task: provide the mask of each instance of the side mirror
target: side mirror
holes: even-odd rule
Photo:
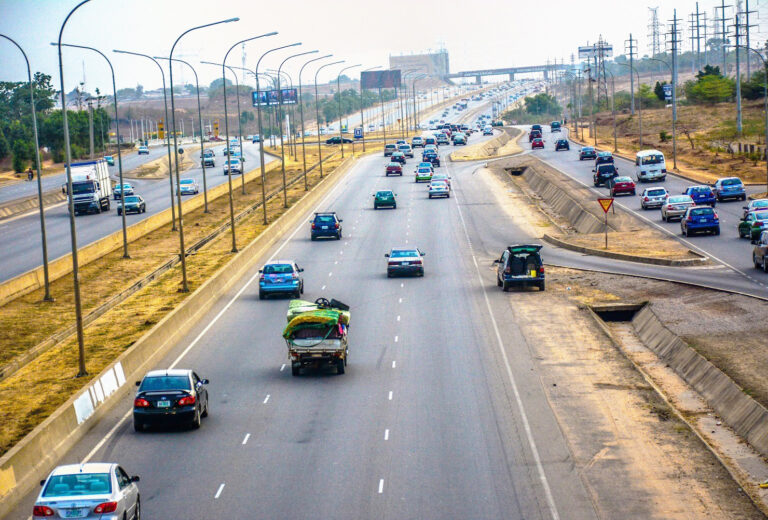
[[[390,256],[390,254],[389,253],[385,253],[384,257],[389,258]]]
[[[304,272],[304,268],[298,268],[298,272]]]
[[[263,269],[259,269],[258,271],[259,273],[263,273]]]
[[[502,262],[501,261],[500,259],[497,259],[493,261],[494,264],[498,264]]]
[[[209,379],[201,379],[201,381],[200,382],[205,385],[209,384],[210,383]]]
[[[130,481],[135,483],[140,481],[140,477],[137,475],[133,475],[135,476],[130,477]]]
[[[343,222],[343,219],[339,219],[339,222]]]
[[[42,486],[45,484],[46,480],[41,480],[40,483],[41,487]]]
[[[139,387],[141,383],[141,381],[135,381],[135,386]]]
[[[593,169],[590,171],[595,172],[596,172],[596,169]]]

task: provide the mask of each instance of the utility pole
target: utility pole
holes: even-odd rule
[[[94,160],[94,118],[92,100],[90,97],[88,100],[88,108],[89,130],[89,146],[90,144],[89,154],[90,160]]]
[[[677,88],[677,66],[678,68],[677,58],[679,41],[679,34],[677,25],[679,20],[676,14],[676,8],[673,11],[673,19],[669,21],[672,23],[672,29],[670,33],[670,42],[672,46],[672,76],[671,80],[672,84],[672,94],[673,114],[672,119],[673,141],[673,165],[675,170],[677,170],[676,155],[677,155],[676,136],[677,108],[677,96],[676,92]]]
[[[704,21],[702,25],[703,30],[704,52],[704,65],[708,64],[708,44],[707,46],[708,38],[707,32],[708,28],[707,14],[705,10],[702,14]]]
[[[715,11],[720,10],[720,16],[715,18],[715,27],[717,27],[717,22],[720,22],[720,31],[719,33],[721,41],[722,55],[722,75],[727,77],[727,52],[728,34],[726,28],[726,22],[727,18],[725,15],[725,9],[733,6],[729,5],[725,5],[725,0],[721,0],[721,5],[715,7]]]
[[[625,41],[625,46],[627,41],[629,44],[629,50],[628,50],[630,65],[630,112],[633,117],[635,113],[634,80],[633,70],[634,70],[635,41],[631,33],[629,34],[629,40]]]
[[[740,40],[741,36],[740,25],[740,14],[738,11],[735,15],[734,31],[735,41],[735,53],[736,75],[736,100],[737,118],[736,125],[737,135],[741,137],[743,130],[742,110],[741,93],[740,55]]]
[[[751,28],[759,26],[757,25],[750,25],[750,14],[753,14],[757,11],[750,11],[750,5],[749,0],[745,0],[745,10],[742,12],[745,16],[745,31],[746,43],[745,41],[746,53],[747,81],[751,80],[751,62],[749,49],[751,48],[751,41],[750,36]]]

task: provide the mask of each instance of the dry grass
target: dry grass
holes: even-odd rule
[[[618,253],[654,258],[675,259],[700,258],[689,251],[690,250],[678,242],[670,239],[653,230],[642,230],[609,232],[608,237],[608,251]],[[592,249],[605,250],[605,236],[602,232],[592,234],[578,234],[558,235],[557,238],[571,244]]]
[[[88,384],[90,377],[77,378],[77,339],[71,337],[40,356],[0,383],[0,454],[4,453],[78,390]],[[87,368],[90,375],[97,374],[186,297],[179,292],[181,277],[180,266],[176,266],[89,325],[85,331]],[[0,349],[0,362],[5,362],[73,322],[71,275],[53,283],[54,303],[42,303],[40,291],[24,296],[0,308],[0,339],[7,348]],[[122,259],[120,250],[81,268],[83,305],[86,312],[173,256],[178,247],[178,236],[165,227],[131,243],[131,260]],[[231,234],[226,232],[187,259],[188,286],[192,292],[231,258]],[[210,214],[204,214],[201,209],[185,215],[185,237],[188,245],[202,238],[228,219],[228,197],[224,196],[209,202]],[[243,248],[263,231],[262,212],[257,210],[237,224],[237,248]],[[235,210],[239,212],[260,200],[260,180],[246,184],[247,194],[241,196],[239,183],[234,193]],[[269,192],[282,184],[282,176],[277,163],[272,163],[266,186]],[[284,212],[282,197],[276,197],[266,205],[270,223]],[[306,194],[303,181],[287,189],[289,206]],[[291,178],[302,171],[299,161],[286,161],[286,177]],[[324,172],[329,174],[342,160],[335,155],[324,163]],[[311,187],[319,181],[319,170],[307,175]],[[314,155],[308,153],[308,162],[317,160]],[[34,325],[27,318],[31,315],[36,317]]]

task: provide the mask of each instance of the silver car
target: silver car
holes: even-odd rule
[[[641,205],[642,209],[656,208],[660,208],[664,203],[669,194],[665,188],[661,187],[654,187],[652,188],[645,188],[640,195]]]
[[[41,481],[42,489],[34,505],[32,519],[67,518],[111,520],[139,520],[141,516],[139,491],[137,483],[139,476],[129,476],[122,467],[114,463],[87,463],[60,466],[53,470],[46,480]]]
[[[682,195],[678,196],[668,196],[661,208],[662,221],[669,222],[674,218],[681,219],[688,208],[695,205],[693,199],[687,195]]]
[[[186,178],[179,181],[180,193],[182,195],[193,195],[199,193],[199,186],[198,182],[194,179],[190,178]]]
[[[443,197],[450,198],[450,189],[446,181],[442,180],[435,181],[433,175],[433,179],[430,183],[428,190],[428,196],[431,200],[434,197]]]

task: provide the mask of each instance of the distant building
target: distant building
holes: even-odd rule
[[[449,59],[447,50],[441,50],[434,53],[393,56],[389,56],[389,65],[390,69],[395,69],[406,70],[417,69],[426,73],[433,77],[442,78],[446,76],[449,72]]]

